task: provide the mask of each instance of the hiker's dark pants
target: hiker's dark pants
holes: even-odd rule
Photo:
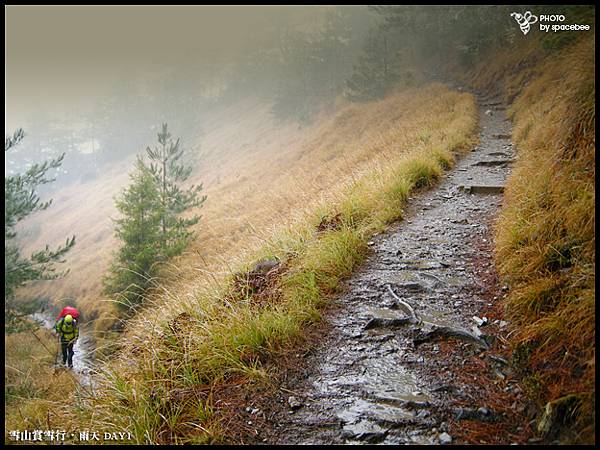
[[[73,366],[73,358],[74,352],[73,347],[75,342],[62,339],[61,340],[61,346],[62,350],[63,364],[66,364],[68,360],[68,366],[71,367]]]

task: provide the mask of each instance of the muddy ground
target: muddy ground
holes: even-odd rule
[[[323,327],[312,330],[303,352],[285,358],[285,369],[279,374],[274,387],[246,397],[238,404],[238,419],[231,422],[243,443],[284,444],[342,444],[365,443],[402,444],[448,444],[465,443],[484,444],[539,443],[533,434],[532,413],[516,376],[509,365],[510,352],[505,339],[511,325],[502,319],[501,299],[507,295],[508,287],[499,284],[492,257],[493,226],[502,201],[502,189],[515,156],[510,139],[512,126],[505,116],[505,106],[497,99],[478,94],[480,110],[480,144],[456,164],[437,187],[415,194],[409,201],[403,220],[371,241],[372,254],[345,284],[343,293],[328,312]],[[417,319],[407,323],[412,306]],[[452,333],[431,333],[437,329]]]

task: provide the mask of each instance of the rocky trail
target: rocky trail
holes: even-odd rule
[[[513,378],[506,360],[508,351],[502,336],[508,325],[497,312],[496,302],[506,294],[506,288],[498,285],[491,254],[492,226],[502,200],[502,192],[514,155],[510,139],[511,127],[499,100],[480,95],[480,144],[460,160],[436,188],[415,194],[409,201],[404,220],[371,241],[372,253],[362,266],[345,284],[345,289],[327,318],[327,330],[308,354],[302,355],[299,369],[287,377],[269,404],[253,404],[246,408],[247,422],[256,435],[257,442],[281,444],[333,444],[372,443],[395,444],[500,443],[527,442],[527,427],[521,389]],[[477,434],[483,424],[487,431]]]

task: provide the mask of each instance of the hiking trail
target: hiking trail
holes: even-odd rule
[[[92,341],[89,336],[85,333],[86,327],[81,325],[79,337],[73,348],[74,352],[73,361],[73,372],[77,374],[82,387],[93,388],[94,385],[92,376],[93,372],[93,355],[94,349]],[[52,330],[56,323],[55,317],[39,312],[30,315],[34,320],[40,323],[48,330]],[[55,337],[55,342],[54,347],[57,351],[55,369],[62,369],[62,355],[58,341],[58,337]]]
[[[482,360],[507,384],[505,359],[493,355],[499,344],[496,334],[506,329],[507,322],[480,317],[480,311],[493,308],[495,302],[486,293],[495,273],[491,251],[493,221],[501,205],[503,188],[514,156],[511,140],[511,125],[504,115],[505,108],[498,99],[477,95],[480,111],[480,142],[470,153],[461,157],[438,185],[409,198],[403,220],[369,242],[372,252],[365,262],[344,284],[344,289],[327,320],[329,325],[325,335],[303,359],[301,374],[285,381],[272,408],[249,408],[258,420],[251,420],[259,442],[281,444],[332,444],[336,443],[433,444],[453,442],[448,417],[495,420],[497,413],[486,406],[486,400],[446,366],[451,362],[460,365],[458,358]],[[520,388],[509,381],[507,389],[519,393]],[[451,357],[443,356],[442,347],[450,351]],[[457,408],[457,404],[469,404],[471,408]],[[414,310],[415,320],[410,320],[410,309]],[[262,429],[257,423],[268,424]]]

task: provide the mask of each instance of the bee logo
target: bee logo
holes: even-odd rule
[[[535,23],[538,21],[538,17],[534,15],[529,11],[526,11],[525,14],[520,14],[515,12],[511,13],[511,17],[514,17],[518,24],[519,24],[520,28],[525,36],[530,30],[530,25]]]

